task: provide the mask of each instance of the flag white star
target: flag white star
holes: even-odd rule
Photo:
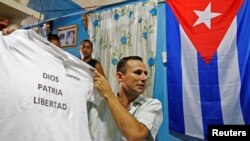
[[[194,26],[198,25],[199,24],[204,23],[210,30],[211,28],[211,19],[216,17],[222,14],[220,13],[211,12],[211,2],[210,2],[207,7],[206,7],[204,11],[202,11],[194,10],[195,14],[199,17],[193,25]]]

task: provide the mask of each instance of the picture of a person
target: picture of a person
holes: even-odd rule
[[[72,30],[67,32],[66,41],[66,45],[70,45],[74,44],[75,40],[75,32],[76,31]]]

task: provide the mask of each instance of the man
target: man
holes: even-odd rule
[[[55,45],[59,47],[61,47],[60,39],[59,39],[58,35],[54,34],[49,34],[47,38],[48,40],[49,41]]]
[[[86,39],[81,42],[80,51],[81,52],[83,56],[82,60],[94,68],[101,74],[104,76],[105,76],[102,66],[101,66],[100,62],[96,61],[98,60],[92,58],[93,48],[93,44],[90,40]]]
[[[163,117],[162,114],[162,108],[161,104],[158,100],[142,96],[141,94],[143,93],[146,87],[147,75],[146,67],[141,58],[137,56],[129,56],[131,57],[126,57],[120,60],[118,64],[117,63],[116,77],[120,86],[117,95],[114,94],[107,80],[96,70],[94,70],[95,75],[94,78],[94,86],[104,98],[100,105],[97,106],[89,103],[89,124],[90,132],[92,140],[97,141],[144,141],[144,140],[148,141],[155,140],[155,137],[162,122]]]

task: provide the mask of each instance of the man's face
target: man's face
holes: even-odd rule
[[[89,42],[86,42],[82,43],[82,47],[81,45],[82,49],[82,54],[86,57],[90,57],[92,54],[93,50],[90,43]]]
[[[53,38],[50,42],[59,47],[61,47],[60,41],[54,39]]]
[[[126,65],[126,73],[124,74],[120,72],[119,71],[121,77],[119,78],[122,78],[117,80],[120,81],[121,86],[124,88],[126,93],[129,94],[141,94],[145,91],[147,78],[147,74],[146,67],[144,63],[138,60],[129,60]]]

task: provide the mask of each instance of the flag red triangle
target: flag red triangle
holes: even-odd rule
[[[204,61],[208,64],[214,55],[226,33],[237,13],[243,3],[243,0],[167,0],[177,19],[187,35],[198,52]]]

